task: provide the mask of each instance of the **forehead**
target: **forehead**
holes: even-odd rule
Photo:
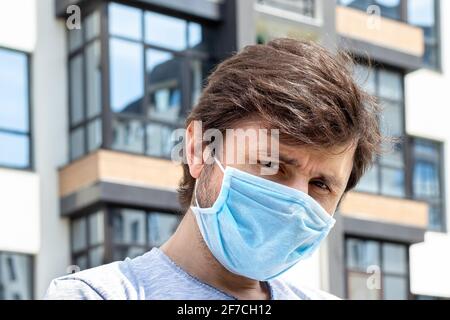
[[[233,138],[237,142],[246,142],[246,151],[259,149],[266,144],[270,149],[271,145],[270,141],[271,131],[272,130],[277,128],[268,129],[261,120],[244,120],[234,125],[226,136],[226,138]],[[305,155],[305,153],[309,154],[312,156],[321,157],[326,155],[328,158],[337,159],[345,158],[353,155],[357,145],[352,140],[347,143],[327,148],[322,148],[318,146],[298,145],[286,144],[281,141],[278,144],[280,150],[291,154],[292,153]],[[234,146],[241,147],[238,145],[234,144]]]
[[[292,164],[300,168],[306,168],[314,173],[326,174],[344,178],[348,178],[351,172],[356,145],[353,141],[340,145],[327,148],[321,148],[320,146],[288,145],[278,141],[278,148],[279,152],[278,159],[270,159]],[[235,143],[226,146],[226,149],[233,147],[235,152],[240,153],[245,152],[245,157],[251,162],[250,158],[256,156],[271,156],[271,149],[270,130],[265,131],[260,129],[266,129],[260,120],[250,120],[241,122],[233,128],[232,135],[227,135],[227,138],[233,137]]]

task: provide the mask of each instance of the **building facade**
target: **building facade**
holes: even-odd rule
[[[450,277],[445,272],[450,266],[450,238],[446,200],[450,199],[448,167],[450,131],[445,122],[450,97],[445,89],[450,81],[450,45],[443,36],[450,27],[445,20],[445,12],[450,12],[450,4],[436,0],[361,1],[339,0],[165,0],[106,1],[23,0],[0,3],[0,190],[4,197],[0,204],[0,299],[29,299],[42,297],[51,279],[64,274],[141,254],[168,239],[181,219],[176,190],[182,169],[170,160],[172,130],[182,127],[186,116],[200,95],[206,77],[216,63],[248,44],[263,43],[280,36],[316,40],[331,50],[347,50],[356,58],[355,78],[370,92],[377,96],[384,108],[381,124],[384,133],[396,140],[393,150],[380,157],[355,190],[347,195],[337,213],[337,225],[319,252],[285,275],[292,281],[329,291],[343,298],[358,299],[414,299],[449,298]]]

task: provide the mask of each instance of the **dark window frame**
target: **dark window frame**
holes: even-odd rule
[[[92,265],[90,259],[89,252],[100,247],[104,247],[104,252],[106,252],[106,235],[105,231],[106,225],[106,205],[97,205],[81,211],[72,217],[71,218],[70,222],[69,243],[70,247],[71,257],[72,264],[76,264],[76,259],[85,255],[87,263],[87,268],[90,268]],[[103,242],[98,244],[91,245],[90,236],[90,227],[89,218],[102,211],[103,217],[103,230],[104,232],[103,237]],[[72,230],[72,226],[74,221],[79,219],[83,219],[84,221],[86,233],[84,240],[86,244],[85,248],[75,251],[73,249],[73,245],[75,236]],[[104,255],[102,263],[105,263],[105,253]]]
[[[68,53],[67,58],[68,81],[67,84],[68,99],[67,103],[68,107],[68,133],[68,155],[69,162],[75,161],[102,147],[103,143],[103,129],[101,135],[102,144],[97,149],[89,151],[88,125],[100,119],[102,130],[105,123],[103,113],[104,95],[100,91],[100,112],[96,115],[88,118],[87,89],[88,85],[87,81],[86,64],[86,60],[87,54],[86,49],[95,42],[99,42],[100,48],[100,64],[101,84],[102,92],[104,80],[105,82],[103,59],[103,44],[102,29],[103,25],[102,8],[104,5],[99,2],[93,1],[86,9],[82,11],[82,26],[81,30],[82,44],[74,50],[70,51],[70,29],[66,34],[67,44],[66,49]],[[81,74],[83,92],[82,101],[83,107],[82,105],[83,120],[73,125],[72,112],[72,94],[71,71],[70,64],[73,59],[81,55],[83,59]],[[84,25],[86,17],[98,11],[100,18],[99,34],[87,40],[86,29]],[[72,149],[71,134],[78,129],[82,129],[84,134],[83,141],[83,150],[80,156],[76,157],[72,157]]]
[[[28,132],[24,132],[15,130],[6,129],[0,127],[0,133],[12,134],[13,135],[24,136],[28,138],[28,166],[24,167],[17,166],[13,166],[0,163],[0,168],[11,169],[15,170],[28,171],[32,172],[35,170],[34,155],[34,147],[35,149],[33,138],[34,138],[33,131],[33,107],[32,84],[33,86],[32,77],[32,57],[30,53],[23,51],[2,46],[0,46],[0,50],[2,50],[24,55],[26,59],[27,89],[26,93],[28,97]]]
[[[165,13],[155,10],[129,4],[125,5],[141,10],[141,28],[142,38],[138,40],[129,37],[111,34],[109,28],[109,3],[116,3],[124,5],[124,3],[119,1],[110,1],[105,6],[104,11],[104,23],[106,30],[104,42],[106,50],[104,58],[105,66],[108,70],[105,80],[106,90],[104,93],[105,104],[103,110],[108,120],[104,139],[105,143],[103,148],[126,153],[147,156],[148,147],[147,126],[152,124],[161,125],[172,130],[184,127],[184,120],[192,107],[191,103],[192,99],[192,82],[190,78],[191,74],[189,70],[192,62],[199,60],[212,66],[218,62],[214,54],[203,51],[194,50],[189,47],[181,52],[149,43],[146,40],[146,35],[145,12]],[[141,45],[142,49],[144,69],[143,75],[144,95],[142,98],[142,112],[139,114],[114,112],[111,107],[111,83],[110,70],[111,66],[110,55],[110,39],[116,39]],[[180,111],[180,118],[174,122],[157,119],[149,116],[149,108],[148,79],[146,71],[147,67],[147,57],[146,50],[153,49],[172,54],[175,57],[181,59],[182,67],[181,73],[182,79],[180,85],[181,96]],[[143,152],[136,152],[128,150],[118,150],[113,147],[113,123],[116,121],[129,121],[134,120],[139,121],[143,136]],[[209,28],[212,27],[199,21],[171,15],[167,15],[185,20],[187,22],[197,22]],[[169,159],[171,158],[163,155],[150,155],[154,158]]]
[[[13,255],[18,256],[22,256],[27,258],[28,265],[29,279],[28,287],[30,291],[29,290],[30,299],[28,300],[34,300],[35,298],[35,255],[11,251],[0,250],[0,256],[3,254]],[[3,288],[3,285],[0,281],[0,293]],[[2,271],[0,268],[0,275]]]
[[[410,244],[402,242],[396,241],[392,241],[388,239],[377,238],[371,237],[365,237],[357,235],[349,234],[344,234],[344,280],[344,290],[346,299],[349,299],[350,294],[349,289],[349,274],[350,272],[363,274],[371,276],[366,272],[362,271],[358,269],[352,269],[347,266],[348,254],[347,245],[347,241],[350,239],[361,241],[372,241],[377,242],[378,246],[380,263],[379,267],[380,269],[380,293],[379,293],[381,300],[384,300],[385,295],[383,281],[385,276],[391,276],[402,277],[406,279],[407,292],[406,296],[408,300],[412,300],[414,296],[411,291],[410,274],[410,259],[409,248]],[[406,267],[406,274],[399,274],[391,272],[384,272],[383,269],[384,264],[383,257],[383,244],[389,244],[400,245],[405,248],[406,255],[406,259],[405,263]]]
[[[67,47],[68,56],[67,63],[69,72],[68,95],[69,116],[68,157],[70,163],[100,149],[110,150],[168,160],[171,156],[161,155],[148,155],[149,147],[147,132],[147,127],[152,124],[160,125],[172,131],[184,127],[184,120],[192,106],[192,99],[191,62],[199,60],[207,65],[208,71],[219,62],[214,48],[210,53],[189,48],[182,52],[165,48],[146,42],[145,35],[145,11],[167,14],[164,10],[151,6],[139,5],[118,0],[110,0],[106,1],[91,1],[83,12],[82,21],[94,11],[98,11],[100,16],[100,34],[86,42],[85,28],[82,28],[82,46],[70,52],[68,40]],[[141,44],[144,64],[144,95],[142,99],[143,108],[141,114],[123,113],[115,113],[111,107],[111,75],[110,42],[111,38]],[[181,57],[182,65],[182,80],[180,84],[181,96],[179,121],[174,122],[159,120],[149,116],[147,110],[150,106],[147,102],[149,97],[148,92],[146,70],[147,64],[146,57],[148,48],[170,53],[175,57]],[[101,98],[101,112],[97,115],[87,119],[87,84],[85,48],[96,41],[100,41],[100,46]],[[141,10],[142,39],[138,40],[127,37],[111,34],[109,28],[109,6],[112,3],[124,5]],[[129,121],[138,120],[143,133],[143,148],[142,152],[118,149],[113,147],[113,138],[114,130],[113,125],[115,121]],[[78,54],[83,54],[83,73],[82,77],[83,85],[83,112],[85,116],[83,120],[75,125],[72,125],[71,110],[70,60]],[[96,149],[89,151],[88,144],[88,124],[97,120],[101,121],[101,144]],[[78,128],[83,128],[84,134],[83,145],[83,151],[79,157],[71,157],[72,150],[71,135]],[[198,23],[207,28],[215,29],[216,25],[188,16],[184,17],[170,12],[167,16],[183,19],[187,22]]]
[[[86,258],[87,269],[97,266],[92,264],[89,252],[100,247],[103,247],[103,255],[102,264],[113,262],[114,250],[117,248],[122,248],[137,247],[141,248],[145,251],[149,251],[154,247],[150,245],[148,236],[149,228],[149,215],[153,213],[160,213],[173,215],[179,217],[181,222],[182,215],[178,213],[161,208],[147,208],[128,206],[123,206],[118,204],[100,203],[99,204],[86,208],[71,216],[70,225],[69,240],[72,264],[76,265],[77,258],[82,257]],[[114,241],[113,218],[115,210],[120,210],[123,209],[133,209],[143,211],[145,218],[145,244],[121,243],[115,243]],[[103,242],[98,244],[91,245],[89,231],[90,229],[89,218],[100,211],[103,213]],[[76,251],[73,250],[74,235],[72,229],[73,222],[79,219],[84,219],[86,231],[86,247]]]
[[[447,232],[447,217],[446,213],[447,205],[445,194],[446,194],[445,172],[445,144],[441,141],[436,140],[413,135],[408,135],[407,140],[408,148],[408,170],[407,170],[410,174],[410,178],[408,181],[408,185],[410,190],[411,198],[415,200],[424,201],[429,202],[427,203],[432,204],[433,200],[428,200],[424,197],[416,197],[414,193],[414,183],[413,179],[415,162],[414,149],[414,144],[417,140],[426,142],[430,143],[434,145],[438,148],[439,160],[439,177],[440,197],[439,202],[441,209],[441,224],[440,230],[431,230],[438,232]]]
[[[441,4],[440,0],[432,0],[434,3],[434,17],[435,15],[434,28],[436,33],[435,38],[432,42],[424,36],[424,46],[431,44],[434,48],[436,52],[436,65],[430,65],[423,62],[422,64],[422,68],[427,69],[433,70],[441,73],[443,72],[442,67],[442,47],[441,42],[442,44],[441,38],[442,40],[441,33],[442,35],[441,28]],[[404,21],[408,22],[408,1],[402,0],[405,4],[404,5]],[[422,29],[419,25],[417,27]],[[423,49],[426,50],[426,48]]]
[[[357,59],[357,63],[365,67],[374,75],[375,89],[374,95],[380,104],[384,101],[400,104],[401,112],[401,119],[402,133],[400,137],[394,137],[399,140],[394,145],[401,144],[402,146],[403,169],[404,179],[404,196],[398,196],[382,192],[382,168],[391,169],[401,169],[398,167],[387,164],[383,164],[380,157],[377,157],[374,162],[374,167],[377,167],[377,192],[372,192],[363,190],[359,190],[356,186],[354,190],[356,192],[382,196],[385,197],[411,199],[411,194],[408,185],[409,178],[408,161],[408,149],[406,129],[405,86],[405,71],[400,68],[381,64],[374,62],[371,63],[364,59]],[[396,100],[380,96],[380,70],[385,70],[399,74],[402,80],[401,83],[401,87],[402,93],[401,100]]]

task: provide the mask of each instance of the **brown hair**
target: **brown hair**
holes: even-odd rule
[[[346,190],[352,189],[372,163],[374,156],[380,151],[381,137],[379,126],[379,108],[374,98],[363,91],[355,82],[352,75],[353,62],[350,56],[342,52],[333,54],[314,42],[282,38],[273,40],[264,45],[251,45],[219,64],[207,80],[207,84],[198,103],[187,118],[186,125],[195,120],[202,121],[203,130],[214,128],[223,131],[245,118],[257,116],[268,128],[279,128],[281,142],[293,145],[303,145],[319,148],[326,148],[355,141],[356,147],[353,166]],[[195,179],[190,175],[188,165],[183,163],[183,178],[178,189],[180,201],[183,208],[188,208],[191,203]]]

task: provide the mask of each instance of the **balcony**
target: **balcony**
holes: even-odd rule
[[[61,201],[61,215],[69,215],[82,209],[103,202],[134,206],[165,208],[175,211],[180,209],[177,200],[176,188],[182,175],[182,168],[171,161],[167,160],[120,152],[100,149],[65,166],[59,170],[59,193]]]
[[[423,229],[427,229],[428,225],[428,205],[424,202],[369,194],[357,192],[351,192],[345,197],[341,207],[341,211],[344,216],[380,222],[410,226]]]
[[[416,69],[422,66],[422,58],[425,52],[424,39],[424,33],[422,29],[400,21],[379,16],[371,15],[364,11],[342,6],[336,6],[336,31],[341,38],[342,45],[352,51],[364,55],[368,53],[376,60],[403,67],[407,69]]]
[[[282,37],[287,37],[299,39],[306,39],[318,41],[323,31],[323,13],[321,0],[256,0],[254,7],[256,14],[256,29],[258,42],[266,42],[273,38]]]

